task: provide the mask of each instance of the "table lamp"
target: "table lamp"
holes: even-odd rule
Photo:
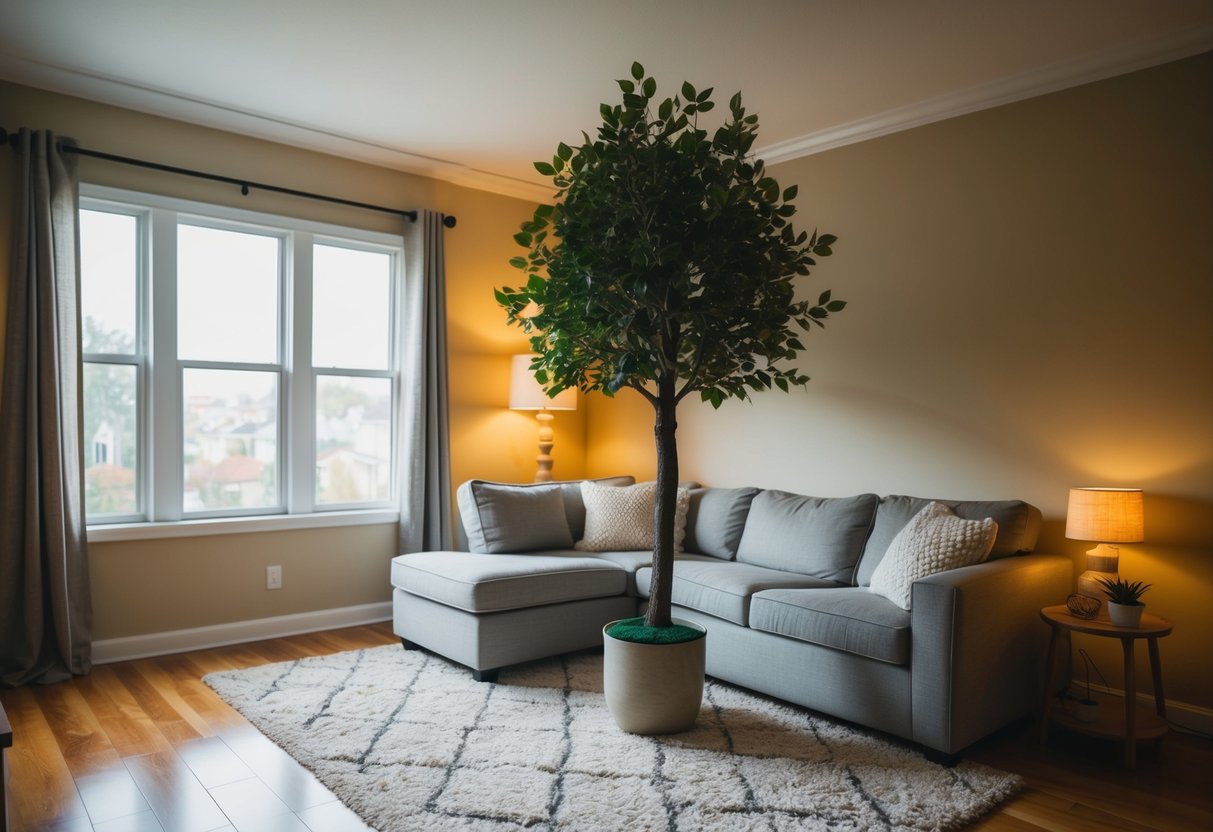
[[[1107,544],[1140,542],[1144,540],[1143,493],[1141,489],[1083,487],[1070,489],[1065,538],[1095,542],[1099,544],[1087,552],[1086,569],[1077,579],[1077,592],[1103,601],[1105,597],[1100,579],[1117,580],[1118,574],[1119,548]]]
[[[551,422],[554,418],[551,411],[575,411],[577,404],[576,388],[572,388],[562,391],[554,397],[549,397],[545,389],[536,379],[530,365],[535,356],[528,354],[512,356],[510,385],[509,408],[513,410],[534,410],[539,424],[539,454],[537,458],[538,468],[534,482],[552,482],[553,459],[551,452],[554,443]]]

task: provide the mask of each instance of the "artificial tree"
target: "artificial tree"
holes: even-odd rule
[[[684,81],[679,95],[656,99],[657,82],[633,62],[630,79],[619,80],[623,103],[600,106],[602,124],[575,147],[561,142],[551,162],[535,162],[538,172],[553,178],[556,202],[539,206],[514,238],[528,252],[509,261],[527,275],[524,286],[497,290],[496,299],[507,311],[508,321],[529,332],[536,378],[553,394],[571,387],[610,394],[632,388],[654,407],[657,469],[651,596],[645,626],[669,627],[678,469],[675,416],[678,403],[694,393],[717,409],[728,398],[747,399],[751,392],[805,385],[809,378],[787,364],[804,348],[798,330],[809,331],[846,305],[825,290],[814,303],[796,298],[797,278],[808,275],[817,258],[830,255],[835,236],[793,230],[795,186],[783,190],[750,155],[757,134],[758,116],[746,114],[739,92],[729,101],[729,118],[710,135],[699,119],[714,108],[711,88],[700,91]]]

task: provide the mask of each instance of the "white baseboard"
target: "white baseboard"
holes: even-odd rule
[[[92,643],[92,660],[95,665],[216,647],[331,629],[381,622],[392,618],[392,605],[390,601],[378,603],[321,610],[296,614],[102,640]]]
[[[1192,704],[1166,699],[1167,721],[1176,727],[1207,735],[1213,735],[1213,710]],[[1153,692],[1137,692],[1136,697],[1138,704],[1153,710],[1155,705]],[[1096,684],[1091,684],[1091,690],[1120,698],[1124,698],[1124,691]],[[1085,684],[1077,680],[1071,680],[1071,690],[1085,688]]]

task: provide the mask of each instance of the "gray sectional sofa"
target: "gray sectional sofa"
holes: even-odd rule
[[[896,535],[929,500],[905,496],[818,498],[771,490],[696,488],[691,491],[683,551],[676,558],[672,591],[675,615],[706,626],[708,675],[919,743],[935,757],[950,757],[989,733],[1029,712],[1038,703],[1048,628],[1040,626],[1038,609],[1066,597],[1072,582],[1072,562],[1061,556],[1033,554],[1040,512],[1023,501],[944,501],[963,519],[995,518],[999,531],[986,562],[931,575],[914,583],[909,612],[868,589],[870,577]],[[515,486],[473,481],[460,486],[458,500],[467,551],[410,553],[393,559],[394,629],[406,646],[422,646],[470,667],[478,679],[492,679],[500,667],[602,644],[601,628],[609,620],[638,614],[647,596],[651,576],[650,551],[583,552],[573,549],[586,523],[578,482]],[[630,477],[607,481],[627,485]]]

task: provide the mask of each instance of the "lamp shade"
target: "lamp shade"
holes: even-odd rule
[[[533,357],[530,353],[512,356],[511,368],[509,408],[515,410],[575,410],[577,406],[577,391],[573,388],[565,390],[553,397],[549,397],[544,389],[536,379],[530,367]]]
[[[1065,536],[1070,539],[1106,543],[1128,543],[1144,541],[1143,493],[1141,489],[1107,488],[1072,488],[1069,493]]]

